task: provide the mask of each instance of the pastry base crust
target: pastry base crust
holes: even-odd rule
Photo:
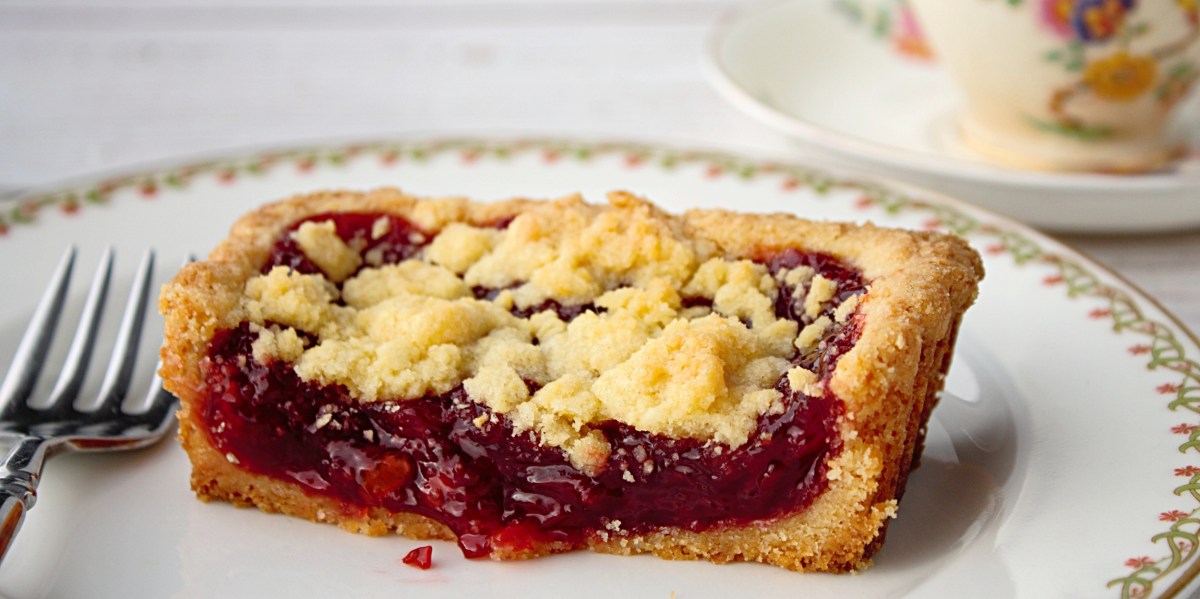
[[[845,408],[837,426],[842,448],[828,462],[828,488],[803,512],[751,524],[698,531],[668,529],[644,534],[597,532],[586,542],[592,550],[617,554],[651,553],[668,559],[702,559],[714,562],[757,561],[799,571],[845,572],[864,569],[883,540],[909,473],[919,457],[927,423],[949,363],[960,317],[974,299],[982,270],[978,255],[957,237],[803,220],[787,215],[749,215],[716,210],[695,210],[678,217],[661,214],[686,234],[711,241],[728,255],[751,258],[788,248],[827,253],[859,269],[871,286],[860,309],[860,339],[840,360],[828,383]],[[386,189],[364,194],[348,192],[319,193],[269,205],[242,218],[206,261],[189,265],[162,292],[159,309],[167,316],[162,373],[167,388],[181,399],[180,439],[193,464],[191,484],[198,497],[334,524],[351,531],[375,536],[394,532],[417,539],[455,539],[449,528],[423,516],[347,506],[335,499],[309,494],[297,484],[243,471],[214,448],[200,417],[208,343],[215,331],[235,326],[241,317],[235,308],[245,280],[259,271],[276,239],[289,224],[307,216],[338,210],[377,211],[402,215],[427,230],[439,230],[449,222],[492,223],[540,203],[522,199],[484,205],[461,199],[423,201]],[[492,558],[520,559],[576,549],[570,546],[544,545],[522,550],[496,550]],[[613,194],[614,209],[645,209],[649,205],[626,194]],[[578,197],[557,202],[566,207],[580,204]]]

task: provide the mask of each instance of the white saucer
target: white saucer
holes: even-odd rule
[[[805,145],[835,152],[833,158],[893,177],[899,177],[966,199],[1037,226],[1064,232],[1142,232],[1200,227],[1200,153],[1194,153],[1169,172],[1143,175],[1062,174],[1014,170],[982,162],[956,143],[953,124],[958,94],[935,64],[902,56],[863,25],[839,11],[831,0],[785,0],[751,6],[723,18],[712,33],[705,53],[707,71],[713,84],[733,105],[767,125],[789,135]],[[1200,116],[1200,95],[1195,95],[1181,111],[1193,117]],[[1194,144],[1200,147],[1200,128],[1191,122]]]

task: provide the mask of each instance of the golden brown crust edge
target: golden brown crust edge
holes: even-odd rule
[[[974,299],[982,269],[979,256],[957,237],[802,220],[790,215],[750,215],[717,210],[693,210],[672,219],[686,233],[714,241],[729,255],[750,257],[793,246],[826,253],[860,269],[872,287],[860,309],[861,337],[841,359],[831,379],[831,387],[846,407],[838,426],[844,447],[829,464],[829,488],[806,511],[758,525],[699,532],[680,530],[592,539],[593,550],[617,553],[649,552],[668,558],[766,562],[794,570],[847,571],[865,568],[892,515],[945,372],[960,316]],[[215,450],[198,423],[207,342],[215,331],[236,325],[241,319],[235,309],[243,282],[258,271],[283,228],[301,218],[338,210],[378,211],[399,214],[432,232],[455,220],[484,225],[516,214],[534,202],[519,200],[483,204],[460,199],[420,201],[390,188],[367,193],[329,192],[296,197],[264,207],[241,218],[205,262],[188,265],[162,292],[159,309],[167,316],[162,372],[167,388],[181,398],[180,439],[193,464],[192,485],[198,496],[335,524],[357,532],[379,535],[391,531],[417,538],[452,538],[448,528],[416,515],[342,509],[332,500],[306,494],[298,485],[241,471]],[[618,209],[657,210],[628,194],[616,193],[609,198]],[[523,558],[533,554],[500,554],[496,558]],[[536,554],[569,549],[548,546]],[[559,201],[576,205],[579,197]]]

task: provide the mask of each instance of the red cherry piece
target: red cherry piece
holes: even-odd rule
[[[432,546],[426,545],[414,549],[407,553],[402,560],[405,564],[424,570],[430,569],[432,562]]]

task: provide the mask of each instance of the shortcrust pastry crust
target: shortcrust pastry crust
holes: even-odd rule
[[[180,436],[194,463],[193,486],[200,495],[341,524],[357,531],[446,537],[450,531],[417,515],[385,513],[353,514],[285,483],[239,470],[212,447],[197,418],[207,344],[215,332],[249,320],[257,333],[254,359],[292,361],[303,379],[345,385],[358,401],[386,401],[444,392],[462,383],[469,396],[566,453],[584,473],[599,466],[608,448],[587,431],[590,423],[611,418],[666,436],[697,438],[735,448],[744,443],[759,413],[779,408],[775,383],[781,376],[808,395],[832,392],[844,405],[837,427],[842,447],[826,467],[829,487],[806,511],[757,526],[704,531],[672,530],[639,534],[600,534],[591,542],[596,549],[623,553],[649,551],[668,557],[759,560],[795,569],[845,570],[865,566],[894,510],[948,362],[959,317],[973,299],[982,272],[978,256],[956,237],[799,220],[785,215],[753,215],[697,210],[673,217],[626,193],[611,194],[609,207],[585,205],[577,196],[549,203],[520,200],[482,205],[459,199],[420,201],[391,189],[367,193],[322,193],[272,205],[244,217],[206,262],[190,265],[164,291],[159,304],[168,318],[163,374],[169,388],[183,399]],[[427,231],[438,231],[420,257],[385,265],[369,254],[363,258],[320,220],[299,226],[290,236],[327,276],[302,275],[281,267],[259,274],[272,246],[290,224],[314,215],[345,210],[398,214]],[[779,284],[755,258],[791,248],[827,253],[860,270],[869,292],[842,302],[829,318],[820,309],[837,294],[837,285],[803,267],[778,273],[793,288],[804,289],[805,326],[775,316],[771,305]],[[825,382],[805,369],[789,368],[788,357],[857,317],[861,335]],[[549,311],[519,319],[510,309],[528,309],[549,300],[564,304],[593,302],[604,311],[583,314],[567,323]],[[505,290],[486,302],[473,296],[474,286]],[[710,298],[712,307],[685,307],[683,297]],[[384,220],[371,230],[374,237],[386,233]],[[537,382],[538,391],[529,397],[525,380]],[[308,342],[295,329],[317,334]],[[491,226],[514,218],[504,230]]]

